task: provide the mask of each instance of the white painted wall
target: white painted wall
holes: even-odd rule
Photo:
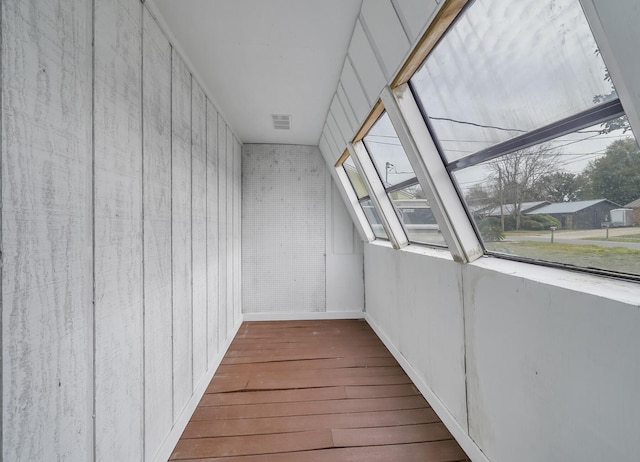
[[[640,288],[637,284],[490,258],[466,266],[453,262],[441,251],[397,251],[378,243],[365,245],[367,318],[415,373],[414,379],[464,446],[476,445],[490,461],[637,460],[640,404],[637,394],[640,366],[636,358],[640,343]]]
[[[67,460],[128,459],[163,460],[172,448],[240,320],[240,231],[240,172],[251,173],[248,164],[240,165],[240,145],[225,123],[144,6],[134,1],[94,2],[82,0],[14,2],[2,1],[2,72],[1,217],[2,280],[2,460],[41,460],[53,457]],[[325,270],[315,283],[324,287],[324,312],[360,310],[366,293],[368,319],[393,349],[474,460],[510,460],[637,460],[640,405],[635,385],[639,382],[640,286],[489,258],[462,267],[440,251],[395,250],[380,244],[364,245],[366,292],[362,290],[362,250],[337,196],[342,193],[322,168],[323,190],[314,200],[324,220],[320,240],[324,239]],[[395,33],[394,48],[380,42],[379,24],[400,20],[412,45],[442,2],[406,0],[365,0],[363,11],[336,91],[337,97],[322,137],[322,153],[329,170],[371,108],[404,48],[400,34]],[[603,0],[581,0],[628,113],[636,130],[640,103],[634,45],[638,43],[638,2],[625,0],[612,5]],[[251,262],[244,240],[242,262]],[[90,47],[95,26],[95,57]],[[302,191],[290,180],[289,192]],[[204,222],[206,263],[202,258]],[[206,334],[198,323],[206,318]],[[207,198],[193,197],[194,188]],[[207,350],[204,372],[202,348]]]
[[[1,210],[2,232],[2,461],[43,460],[52,455],[68,460],[92,460],[94,448],[93,418],[94,396],[93,369],[94,361],[93,262],[92,189],[92,55],[91,51],[92,29],[90,3],[83,0],[61,2],[39,1],[38,14],[31,14],[30,2],[2,1],[2,112],[1,165],[2,205]],[[65,34],[57,33],[64,27]]]
[[[218,147],[217,181],[218,181],[218,218],[217,222],[218,250],[218,261],[219,263],[217,295],[219,308],[226,306],[227,274],[226,270],[227,266],[227,256],[228,250],[225,244],[227,241],[226,226],[228,201],[227,200],[228,192],[226,172],[227,158],[227,129],[223,117],[218,113],[218,133],[217,137]],[[227,335],[227,320],[230,315],[227,310],[220,309],[218,313],[218,335],[219,343],[218,348],[221,350]]]
[[[409,35],[405,31],[400,19],[392,2],[388,0],[367,0],[362,3],[361,16],[361,22],[368,39],[373,44],[377,59],[381,66],[386,80],[390,80],[399,68],[405,56],[409,51]],[[417,21],[424,22],[428,16],[423,9],[422,15],[417,15]],[[434,7],[422,0],[423,8]]]
[[[219,352],[221,345],[219,323],[219,313],[223,310],[219,310],[219,272],[221,271],[219,263],[219,233],[218,226],[220,205],[219,200],[219,191],[218,170],[219,166],[218,145],[218,124],[223,122],[212,103],[207,100],[207,141],[206,145],[207,155],[207,267],[207,333],[208,363],[214,359]]]
[[[636,385],[640,379],[640,363],[636,358],[640,343],[640,287],[636,284],[613,281],[546,268],[533,268],[529,265],[503,261],[486,260],[466,267],[464,274],[464,298],[466,327],[469,433],[492,461],[523,460],[636,461],[640,451],[640,419],[640,403]]]
[[[323,152],[328,168],[332,168],[377,101],[383,89],[393,78],[431,20],[435,15],[440,5],[434,0],[363,0],[359,18],[355,25],[334,99],[328,112],[323,133],[324,138],[331,147],[331,153]]]
[[[390,245],[365,244],[365,282],[367,306],[367,315],[392,343],[398,351],[416,370],[438,398],[446,403],[449,411],[461,425],[466,425],[465,367],[463,301],[461,266],[453,261],[447,251],[409,248],[402,251],[394,251]]]
[[[100,0],[95,2],[94,95],[94,194],[94,298],[95,318],[94,327],[95,453],[98,460],[131,458],[139,460],[143,458],[143,244],[142,234],[143,194],[142,160],[142,7],[138,0]]]
[[[174,49],[172,55],[172,194],[171,198],[172,210],[172,249],[173,343],[173,392],[174,418],[178,417],[185,407],[193,390],[192,361],[185,361],[184,358],[192,358],[193,351],[192,334],[192,317],[193,313],[192,298],[192,246],[191,211],[192,199],[191,182],[192,178],[191,137],[191,76],[186,65]]]
[[[364,276],[363,243],[350,217],[336,184],[331,177],[326,175],[326,247],[325,251],[326,257],[326,312],[361,312],[364,308]]]
[[[172,284],[172,195],[171,92],[166,90],[171,87],[171,48],[170,44],[148,11],[143,9],[143,115],[143,152],[144,268],[144,350],[144,412],[145,446],[153,450],[147,452],[147,460],[151,460],[154,448],[159,448],[174,422],[173,399],[173,362],[168,360],[173,355]]]
[[[232,233],[239,228],[239,143],[145,6],[137,0],[64,1],[34,0],[30,2],[2,1],[2,141],[1,145],[2,297],[2,460],[167,460],[241,320],[238,313],[240,249]],[[95,50],[90,46],[95,28]],[[225,280],[221,295],[219,280]]]
[[[248,144],[243,147],[242,166],[242,252],[243,310],[246,315],[276,315],[280,317],[298,317],[304,314],[334,312],[361,313],[364,305],[363,259],[362,244],[317,147],[285,145],[258,145]]]
[[[640,399],[637,392],[640,370],[637,354],[640,348],[640,288],[638,284],[486,257],[468,265],[454,263],[447,252],[409,247],[398,251],[383,243],[364,244],[366,317],[394,353],[473,460],[500,462],[521,461],[607,460],[634,461],[640,452]],[[352,125],[362,123],[382,88],[380,69],[391,82],[390,70],[404,52],[401,35],[394,31],[391,41],[383,41],[378,25],[400,21],[409,41],[414,45],[443,1],[364,0],[360,17],[336,93],[338,100],[352,111],[342,114],[335,102],[331,106],[319,146],[330,170],[358,128]],[[634,130],[640,131],[640,70],[635,50],[640,40],[640,6],[637,1],[580,0]],[[373,54],[378,61],[377,66],[370,61]]]

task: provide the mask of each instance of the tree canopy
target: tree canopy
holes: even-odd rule
[[[520,229],[522,203],[527,201],[536,200],[543,179],[554,173],[559,151],[545,144],[535,146],[516,151],[503,156],[489,165],[492,172],[492,185],[497,203],[501,205],[512,204],[511,213],[515,220],[515,229]]]
[[[585,182],[584,198],[605,198],[620,205],[624,205],[640,197],[640,149],[634,138],[629,138],[622,140],[616,140],[608,146],[604,156],[590,163],[582,175]]]

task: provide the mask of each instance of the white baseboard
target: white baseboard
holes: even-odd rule
[[[365,315],[364,311],[350,311],[348,312],[319,312],[297,313],[247,313],[243,314],[244,321],[286,321],[309,320],[325,320],[348,319],[364,319]]]
[[[169,458],[200,401],[219,366],[231,343],[235,337],[243,321],[242,316],[234,328],[232,333],[229,335],[220,351],[210,365],[209,369],[197,384],[190,399],[176,420],[172,429],[165,439],[163,443],[153,459],[153,462],[166,462]]]
[[[475,462],[490,462],[468,433],[457,421],[444,404],[430,388],[419,374],[394,345],[382,330],[375,322],[370,315],[366,314],[365,319],[383,342],[431,406],[432,408],[471,460]]]

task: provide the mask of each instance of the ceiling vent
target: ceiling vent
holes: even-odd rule
[[[274,129],[285,130],[289,130],[291,127],[291,116],[284,114],[272,114],[272,118]]]

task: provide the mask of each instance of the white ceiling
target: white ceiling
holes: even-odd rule
[[[331,101],[334,95],[362,0],[146,0],[153,10],[165,24],[173,38],[225,119],[243,143],[276,143],[317,145]],[[271,114],[291,114],[291,130],[277,130],[273,128]]]

